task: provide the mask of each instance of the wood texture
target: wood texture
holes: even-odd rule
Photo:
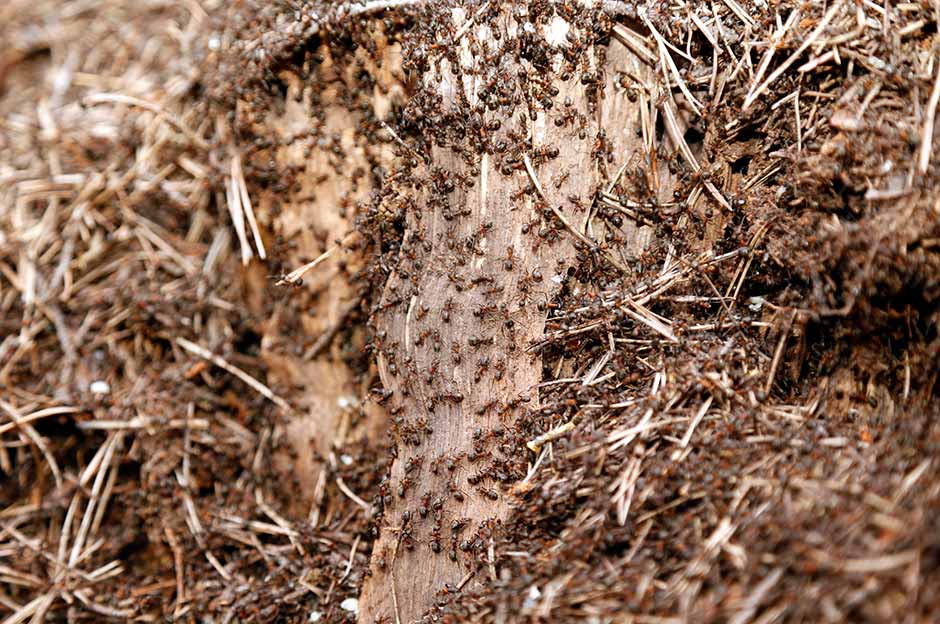
[[[296,180],[287,193],[276,188],[262,191],[257,211],[273,236],[283,241],[277,250],[287,270],[294,269],[329,250],[353,231],[358,203],[367,200],[372,189],[372,175],[363,175],[378,164],[389,166],[393,158],[391,147],[359,132],[363,112],[349,108],[351,92],[381,120],[404,98],[400,80],[400,46],[385,39],[380,27],[375,29],[374,51],[360,50],[354,58],[334,59],[331,47],[321,43],[315,51],[320,61],[313,66],[284,68],[278,76],[286,90],[264,120],[264,128],[274,134],[276,147],[268,155],[278,163],[278,169]],[[369,397],[368,379],[362,380],[343,362],[342,350],[365,348],[364,327],[350,337],[344,333],[349,313],[359,304],[361,293],[339,268],[342,261],[351,274],[365,263],[360,254],[339,248],[330,259],[303,276],[303,285],[292,292],[285,287],[283,298],[274,302],[259,301],[259,305],[273,306],[262,330],[261,354],[268,368],[268,382],[277,387],[303,388],[303,399],[294,406],[299,410],[285,428],[293,453],[278,455],[275,459],[293,467],[300,489],[295,503],[315,522],[328,519],[334,506],[326,496],[329,454],[360,438],[380,440],[386,431],[384,410]],[[359,74],[365,70],[374,82],[369,90],[361,89]],[[260,275],[260,284],[269,283],[270,275]]]
[[[630,125],[640,118],[637,105],[621,94],[610,99],[618,113],[602,113],[595,85],[580,78],[597,73],[591,48],[582,50],[578,72],[566,71],[560,51],[579,35],[560,16],[536,25],[536,33],[558,47],[552,63],[556,72],[543,73],[519,55],[520,29],[532,29],[523,12],[504,13],[471,26],[459,44],[459,67],[444,58],[419,87],[440,98],[440,113],[462,126],[464,120],[487,136],[483,150],[467,149],[472,137],[453,134],[432,149],[420,188],[398,183],[396,207],[406,211],[405,240],[376,316],[378,361],[383,384],[393,393],[387,404],[392,415],[397,452],[385,495],[385,513],[360,602],[360,621],[412,622],[432,606],[439,591],[486,579],[493,568],[487,564],[490,530],[510,512],[507,493],[498,480],[508,447],[501,448],[499,430],[511,425],[523,410],[537,409],[542,370],[540,357],[526,352],[526,346],[543,335],[547,308],[576,261],[574,238],[540,200],[522,163],[528,157],[546,198],[580,234],[584,232],[600,176],[593,152],[600,122],[624,124],[616,139],[620,156],[627,158],[642,146]],[[496,84],[524,103],[533,84],[557,88],[551,110],[538,108],[533,119],[525,105],[486,107],[480,93]],[[456,30],[466,24],[466,15],[458,9],[452,14]],[[630,245],[646,239],[633,233]],[[617,62],[630,52],[620,49]],[[526,149],[512,153],[519,143]]]

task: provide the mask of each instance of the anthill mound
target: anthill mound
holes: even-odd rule
[[[388,339],[389,275],[415,274],[416,224],[429,188],[443,198],[471,183],[447,174],[492,156],[512,199],[537,208],[523,253],[567,248],[565,271],[522,272],[522,255],[500,260],[544,323],[544,332],[513,347],[540,362],[535,402],[493,405],[502,422],[473,438],[487,452],[451,459],[468,475],[467,496],[496,497],[507,509],[500,522],[441,524],[437,539],[397,540],[422,558],[455,556],[467,581],[441,588],[424,617],[438,621],[925,621],[940,619],[940,427],[937,378],[940,361],[940,169],[936,117],[940,92],[939,10],[928,2],[604,3],[591,10],[576,2],[467,3],[465,29],[442,2],[328,3],[69,3],[13,0],[0,10],[0,373],[0,612],[6,621],[355,621],[361,589],[378,571],[377,537],[411,494],[388,478],[416,430],[380,380],[380,358],[406,366]],[[481,113],[465,101],[444,107],[427,79],[458,46],[478,44],[472,24],[495,24],[504,10],[536,32],[558,16],[578,25],[571,80],[586,94],[581,111],[543,85],[560,76],[534,73],[547,49],[530,41],[513,48],[520,69],[495,81]],[[481,351],[442,344],[442,356],[468,358],[481,378],[502,377],[500,339],[515,328],[513,310],[480,303],[469,312],[491,333],[467,336]],[[576,171],[509,125],[535,115],[593,128],[571,139],[589,147],[590,160]],[[633,121],[641,148],[629,159],[594,106],[616,96],[645,111]],[[545,196],[572,176],[605,181],[575,199],[584,228],[561,221]],[[444,167],[431,156],[446,147],[467,156]],[[444,290],[426,319],[444,325]],[[487,228],[458,250],[473,259]],[[627,51],[643,62],[635,72],[616,63]],[[622,251],[637,236],[646,242],[638,254]]]

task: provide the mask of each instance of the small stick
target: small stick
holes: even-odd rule
[[[241,204],[241,198],[235,178],[235,162],[233,159],[231,169],[231,174],[225,187],[226,195],[226,203],[235,229],[239,240],[240,246],[242,264],[247,265],[252,258],[252,254],[245,230],[244,217],[244,213]]]
[[[709,396],[702,405],[693,419],[686,433],[680,443],[680,447],[684,449],[688,447],[695,429],[701,422],[710,407],[713,400],[713,396]]]
[[[671,139],[689,165],[697,172],[702,171],[701,167],[695,158],[684,138],[676,117],[676,112],[673,108],[673,104],[667,96],[664,100],[660,108],[663,114],[664,124]],[[707,180],[703,180],[703,184],[716,201],[723,207],[728,210],[732,208],[730,204],[712,182]]]
[[[534,171],[531,161],[527,154],[523,154],[523,159],[524,165],[528,175],[539,196],[549,207],[556,216],[570,232],[576,238],[591,249],[596,249],[597,245],[576,229],[572,225],[560,210],[551,203],[546,196]]]
[[[307,552],[294,534],[293,530],[289,522],[285,519],[264,500],[263,494],[260,488],[256,488],[255,493],[255,501],[259,508],[276,524],[287,530],[292,531],[292,533],[288,535],[288,539],[301,557],[307,557]]]
[[[626,522],[635,492],[636,483],[642,471],[642,457],[638,456],[632,458],[618,480],[610,485],[616,490],[611,498],[611,502],[617,504],[617,518],[619,526],[624,526]]]
[[[704,24],[694,11],[690,11],[689,16],[695,25],[702,33],[710,43],[714,50],[718,49],[719,44],[718,40],[708,27]]]
[[[632,51],[645,62],[652,66],[656,64],[656,55],[647,48],[644,42],[644,38],[627,27],[620,24],[614,24],[612,31],[613,37]]]
[[[176,570],[176,604],[173,611],[178,614],[183,605],[186,601],[185,592],[185,582],[183,564],[183,551],[175,534],[169,526],[164,528],[167,541],[173,553],[175,572]]]
[[[662,36],[655,28],[650,20],[644,14],[643,19],[647,27],[659,44],[660,59],[663,66],[663,75],[667,74],[667,69],[670,70],[679,88],[683,94],[694,113],[700,117],[702,116],[702,106],[692,94],[668,51],[666,42]]]
[[[788,321],[775,350],[770,371],[764,389],[765,394],[769,394],[771,390],[774,380],[790,330],[797,314],[795,309],[791,315],[790,320]]]
[[[101,458],[95,469],[95,478],[88,499],[85,511],[74,539],[67,563],[69,567],[75,566],[84,556],[82,550],[90,534],[94,511],[101,502],[101,492],[117,446],[123,439],[123,434],[110,434],[102,446],[100,455],[95,456]]]
[[[926,173],[929,165],[931,156],[933,135],[937,109],[940,98],[940,56],[937,61],[936,77],[928,104],[924,127],[922,134],[923,138],[921,146],[919,162],[919,170],[921,174]]]
[[[495,583],[497,579],[497,575],[495,565],[495,554],[494,541],[492,536],[489,541],[488,548],[488,567],[491,579]]]
[[[910,394],[911,382],[911,369],[910,364],[909,351],[905,351],[904,358],[904,379],[902,396],[905,403],[908,399]]]
[[[46,417],[65,414],[72,414],[81,412],[82,410],[76,407],[70,406],[61,406],[42,409],[20,417],[18,421],[13,422],[0,425],[0,435],[18,427]]]
[[[391,126],[384,121],[380,121],[380,124],[400,146],[404,148],[406,151],[414,156],[418,156],[417,152],[405,143]]]
[[[472,26],[477,18],[478,18],[490,7],[490,0],[487,0],[477,11],[474,15],[470,16],[456,33],[455,32],[453,43],[456,44],[469,30]]]
[[[767,220],[760,226],[744,249],[748,252],[746,258],[738,266],[725,294],[726,298],[730,297],[732,301],[736,301],[754,257],[754,250],[771,226],[772,220]]]
[[[215,555],[210,551],[206,549],[205,554],[207,559],[214,568],[224,580],[229,581],[232,579],[231,574],[223,567],[221,563]]]
[[[835,16],[838,11],[841,7],[842,3],[837,1],[829,9],[816,27],[793,54],[772,72],[770,76],[762,83],[751,91],[746,98],[742,107],[742,112],[746,111],[774,81],[782,75],[802,54],[807,49],[816,41]]]
[[[17,624],[26,620],[35,614],[44,613],[55,599],[56,593],[54,590],[40,595],[25,605],[21,606],[14,613],[4,620],[4,624]],[[38,620],[42,621],[43,617]]]
[[[748,14],[735,0],[723,0],[724,2],[738,18],[742,20],[747,26],[753,30],[756,29],[757,25],[753,19]]]
[[[648,309],[633,301],[629,300],[626,304],[619,309],[635,320],[646,325],[672,342],[677,343],[680,342],[670,327],[655,317]]]
[[[289,403],[274,393],[268,386],[253,378],[249,374],[199,345],[181,337],[177,337],[174,342],[187,351],[205,359],[242,380],[253,389],[289,414],[294,413]]]
[[[18,412],[12,405],[1,399],[0,400],[0,406],[6,411],[13,421],[13,425],[20,429],[21,432],[33,442],[40,451],[48,463],[56,484],[57,489],[60,491],[63,485],[62,475],[57,463],[44,441],[30,424],[24,423]]]
[[[328,258],[341,246],[347,243],[357,232],[351,232],[338,244],[332,247],[310,262],[293,271],[289,274],[276,282],[277,287],[290,284],[297,284],[303,275],[317,266]]]
[[[240,196],[240,204],[249,224],[258,252],[259,258],[266,259],[266,253],[260,231],[249,196],[245,179],[242,167],[240,154],[236,151],[233,157],[233,173],[237,182],[237,191]]]
[[[307,360],[311,360],[321,353],[332,341],[341,328],[347,326],[346,319],[361,303],[361,298],[356,297],[345,305],[339,312],[337,320],[326,330],[321,334],[310,348],[302,355],[302,359]]]
[[[339,581],[340,584],[348,577],[351,571],[356,553],[361,540],[361,534],[357,534],[351,549],[350,554],[345,571],[343,575]]]
[[[801,15],[800,9],[796,8],[790,14],[787,20],[772,36],[766,51],[753,78],[754,82],[760,82],[763,78],[778,47],[789,30]]]
[[[624,564],[629,563],[633,559],[645,540],[652,526],[652,520],[647,520],[646,522],[641,524],[638,536],[635,538],[635,542],[627,554],[624,559]]]
[[[352,491],[345,483],[341,477],[336,477],[336,483],[339,489],[348,497],[359,506],[363,508],[370,516],[372,512],[372,507],[366,502]]]
[[[575,425],[570,421],[556,427],[528,442],[527,443],[527,448],[534,453],[538,453],[543,445],[561,437],[568,432],[574,429]]]
[[[800,89],[798,86],[796,90],[796,95],[794,99],[794,106],[795,120],[797,139],[797,152],[801,154],[803,142],[802,133],[800,107],[800,102],[799,97],[800,93]]]
[[[401,624],[400,611],[396,588],[395,569],[395,564],[399,547],[401,541],[402,529],[404,527],[399,527],[397,537],[393,551],[390,570],[391,591],[393,604],[395,612],[395,618],[396,624]]]
[[[206,141],[197,135],[177,118],[169,114],[158,105],[135,97],[116,93],[100,93],[91,95],[84,99],[85,104],[115,103],[133,106],[145,109],[155,114],[166,122],[175,127],[185,135],[198,147],[204,150],[208,150],[210,146]]]
[[[536,176],[530,159],[527,154],[523,154],[523,159],[524,165],[528,175],[539,196],[568,230],[576,238],[592,250],[599,250],[598,245],[576,229],[571,224],[560,210],[551,203],[546,196]],[[609,262],[624,273],[628,273],[628,269],[611,254],[604,250],[603,254]]]

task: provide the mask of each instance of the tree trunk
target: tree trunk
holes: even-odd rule
[[[363,265],[362,255],[349,251],[358,203],[367,200],[372,189],[372,167],[392,165],[393,151],[389,145],[371,142],[358,129],[363,120],[363,111],[349,106],[350,92],[380,120],[404,97],[400,77],[400,46],[388,41],[381,29],[374,30],[375,50],[356,53],[355,60],[333,58],[332,47],[321,43],[315,50],[320,59],[315,68],[287,67],[277,75],[285,87],[285,95],[262,121],[266,132],[273,132],[278,146],[270,155],[278,162],[278,169],[296,180],[286,193],[276,187],[260,194],[259,211],[274,236],[289,243],[281,253],[286,267],[296,268],[331,251],[324,263],[303,275],[295,295],[273,303],[273,310],[262,331],[262,356],[268,368],[268,381],[276,386],[302,388],[302,398],[286,430],[292,453],[281,453],[276,458],[297,476],[300,496],[293,497],[299,514],[308,511],[314,526],[327,523],[341,502],[327,498],[330,454],[359,439],[381,439],[385,430],[383,409],[373,401],[361,399],[369,396],[368,379],[360,380],[342,357],[343,350],[358,352],[365,347],[364,327],[345,335],[349,317],[359,308],[362,295],[347,277]],[[365,68],[375,81],[370,92],[362,89],[357,72]],[[257,298],[261,297],[267,276],[259,274]]]
[[[538,408],[542,360],[526,348],[544,334],[547,309],[576,262],[576,239],[589,246],[585,231],[600,235],[600,225],[589,227],[595,190],[606,187],[619,165],[647,156],[637,132],[641,118],[649,118],[651,100],[640,87],[628,93],[623,83],[649,77],[649,69],[617,41],[610,46],[607,66],[599,67],[592,34],[558,16],[529,14],[519,6],[472,15],[459,8],[450,14],[458,37],[453,56],[429,60],[430,68],[413,99],[437,135],[427,159],[416,153],[417,169],[393,182],[388,207],[405,212],[404,240],[375,317],[379,371],[387,391],[397,453],[384,496],[384,516],[360,602],[360,621],[412,622],[433,606],[438,591],[480,581],[495,573],[491,546],[494,529],[510,513],[507,486],[520,476],[503,444],[520,413]],[[623,267],[623,256],[640,251],[650,237],[648,229],[629,226],[619,248],[595,249],[596,261]],[[607,163],[605,145],[611,148],[616,164]],[[620,80],[622,69],[628,69],[633,78]],[[611,135],[598,137],[601,126]]]

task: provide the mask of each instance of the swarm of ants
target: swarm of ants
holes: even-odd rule
[[[36,105],[74,94],[38,84],[0,95],[13,140],[0,142],[15,208],[1,212],[0,297],[11,338],[0,339],[2,404],[0,470],[18,476],[2,493],[0,602],[10,620],[121,618],[232,621],[642,622],[931,621],[940,617],[940,431],[937,378],[940,360],[940,159],[936,155],[940,70],[937,10],[926,2],[635,2],[393,0],[369,2],[245,2],[194,13],[173,42],[187,52],[159,106],[149,84],[127,84],[127,98],[104,93],[109,65],[93,54],[74,78],[88,107]],[[305,458],[291,432],[318,386],[288,369],[301,361],[341,370],[362,395],[346,403],[336,439]],[[0,57],[0,81],[36,60],[31,39],[18,37],[10,55]],[[113,396],[80,394],[89,355]],[[300,224],[312,204],[349,230]],[[154,60],[152,46],[127,53],[138,68]],[[112,118],[94,116],[101,104],[131,108]],[[65,174],[95,170],[86,187]],[[123,49],[119,33],[110,31],[104,45]]]

